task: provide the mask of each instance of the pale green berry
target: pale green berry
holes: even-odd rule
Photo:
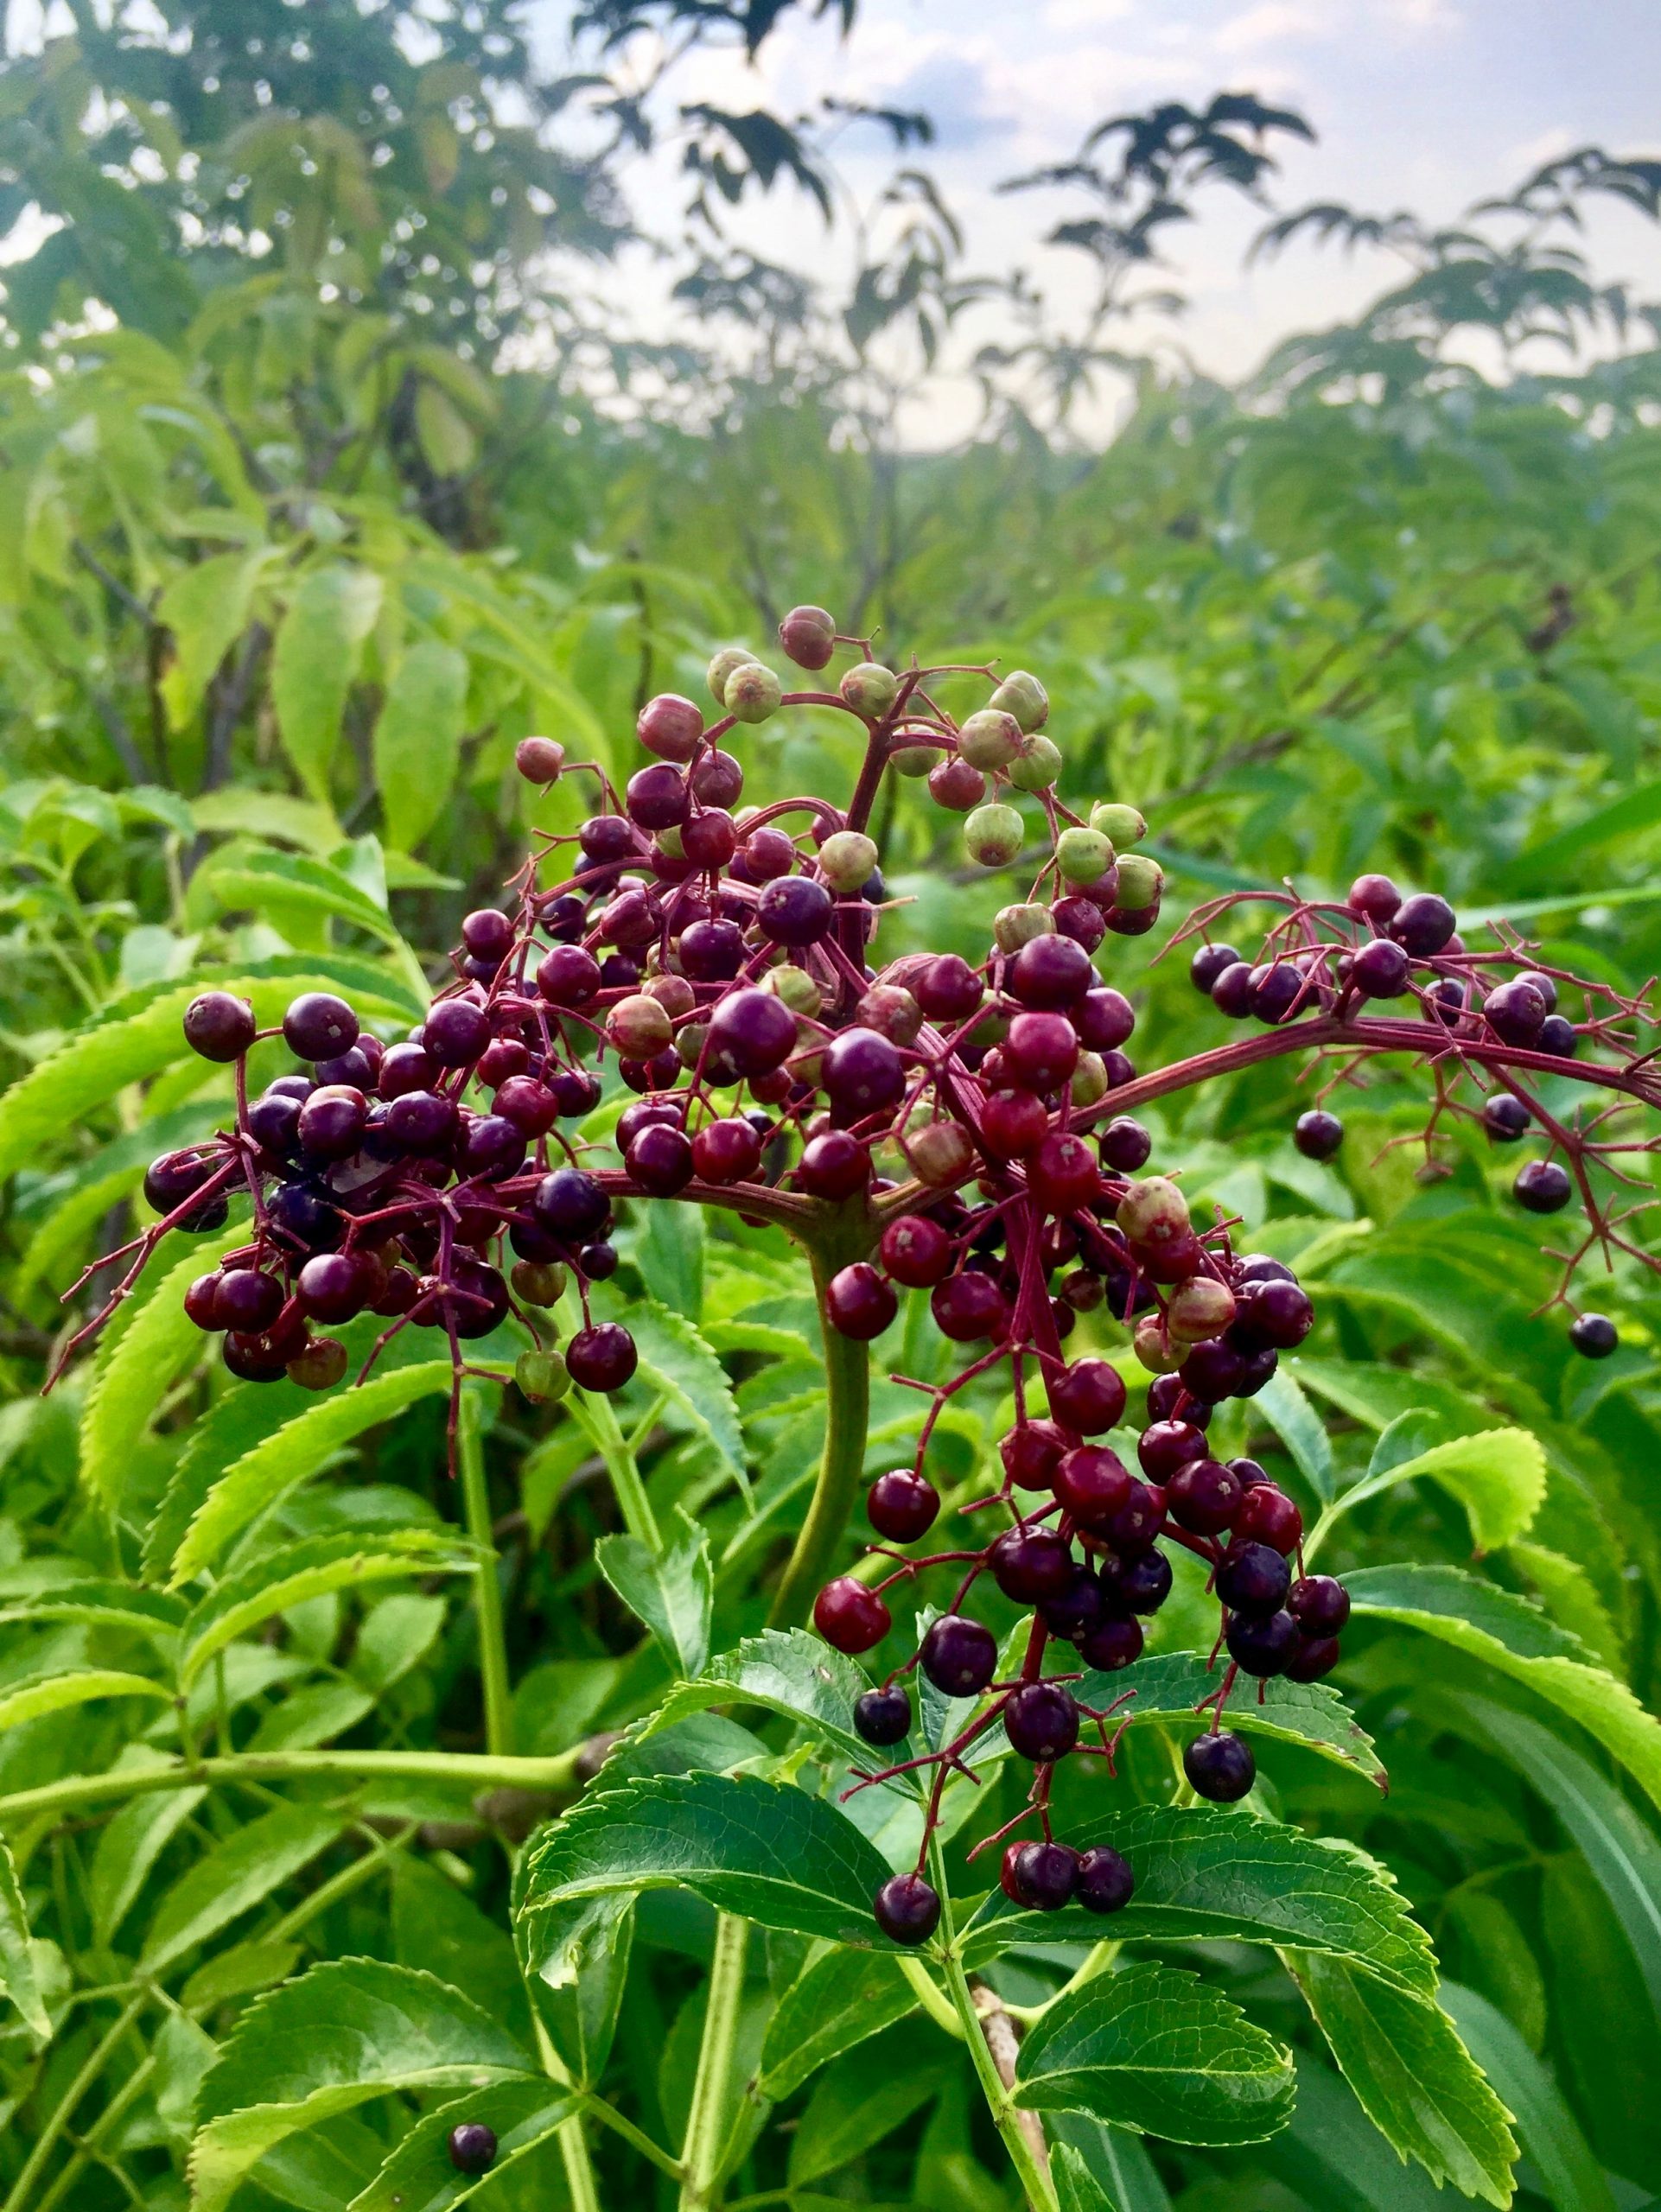
[[[939,747],[919,741],[907,741],[894,749],[888,757],[897,773],[908,778],[921,779],[946,757],[944,750]]]
[[[687,1070],[695,1070],[700,1062],[708,1038],[710,1026],[706,1023],[690,1023],[683,1026],[675,1034],[675,1049],[681,1065]]]
[[[878,866],[879,852],[875,841],[860,831],[846,830],[833,833],[818,850],[819,868],[827,885],[839,893],[850,894],[858,892]]]
[[[1234,1319],[1236,1306],[1235,1295],[1225,1283],[1207,1276],[1195,1276],[1178,1285],[1168,1296],[1166,1316],[1168,1332],[1172,1338],[1194,1344],[1221,1334]]]
[[[778,996],[792,1013],[809,1019],[817,1018],[822,1009],[823,997],[820,987],[812,976],[805,970],[792,964],[783,964],[769,971],[764,978],[764,986]]]
[[[1057,862],[1063,879],[1070,884],[1085,885],[1094,882],[1114,863],[1115,853],[1111,842],[1097,830],[1074,826],[1064,830],[1057,838],[1055,850]]]
[[[1070,1097],[1073,1106],[1083,1109],[1093,1106],[1105,1096],[1109,1087],[1104,1063],[1101,1055],[1094,1052],[1086,1051],[1080,1053],[1070,1085]]]
[[[557,1351],[525,1351],[519,1356],[515,1367],[515,1381],[522,1394],[534,1403],[563,1398],[570,1387],[565,1357]]]
[[[708,686],[717,704],[725,705],[725,686],[731,674],[740,666],[754,663],[757,658],[748,648],[730,646],[718,652],[710,662],[707,673]]]
[[[727,711],[741,722],[756,725],[768,720],[780,708],[782,699],[782,684],[775,673],[755,661],[746,661],[733,670],[727,678],[722,702]]]
[[[1122,854],[1117,863],[1117,884],[1116,904],[1125,912],[1141,911],[1156,903],[1162,893],[1163,873],[1156,863],[1138,854]]]
[[[1004,906],[994,918],[993,938],[999,950],[1011,956],[1038,937],[1055,933],[1055,925],[1048,906],[1038,903],[1022,902]]]
[[[673,1043],[673,1031],[670,1015],[656,999],[641,993],[627,996],[612,1006],[606,1017],[605,1037],[621,1058],[647,1060]]]
[[[1053,741],[1041,734],[1024,738],[1019,754],[1008,768],[1009,779],[1016,788],[1033,792],[1048,789],[1056,782],[1063,765],[1061,753]]]
[[[840,680],[838,690],[845,703],[865,720],[875,722],[886,715],[894,703],[898,690],[898,678],[893,671],[875,662],[861,662],[846,670]]]
[[[1156,1375],[1174,1373],[1187,1355],[1187,1347],[1173,1344],[1159,1316],[1149,1313],[1136,1322],[1133,1340],[1136,1357],[1145,1371]]]
[[[1091,807],[1089,825],[1104,834],[1120,852],[1136,845],[1147,835],[1147,823],[1140,811],[1130,805],[1103,801]]]
[[[954,1121],[938,1121],[928,1123],[907,1135],[904,1148],[910,1167],[920,1181],[932,1189],[949,1189],[959,1181],[971,1170],[977,1157],[976,1145],[968,1129]]]
[[[970,715],[958,729],[958,756],[974,767],[985,772],[1005,768],[1015,759],[1021,745],[1021,731],[1013,715],[987,708]]]
[[[1177,1185],[1165,1178],[1153,1177],[1130,1184],[1116,1211],[1116,1223],[1133,1243],[1161,1244],[1187,1232],[1192,1225],[1186,1197]]]
[[[965,817],[964,828],[965,847],[971,858],[982,866],[996,868],[1008,865],[1019,855],[1025,840],[1025,826],[1021,817],[1015,808],[997,802],[978,806]]]
[[[1023,733],[1030,734],[1041,728],[1047,718],[1050,702],[1044,686],[1036,677],[1025,671],[1014,671],[999,683],[990,702],[991,707],[1013,715]]]

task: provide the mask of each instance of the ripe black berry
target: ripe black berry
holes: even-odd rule
[[[309,1061],[324,1060],[345,1052],[355,1042],[360,1027],[356,1014],[344,1001],[328,993],[306,993],[291,1001],[283,1018],[283,1037],[298,1058]]]
[[[460,2123],[451,2130],[449,2138],[449,2152],[452,2164],[459,2171],[468,2175],[483,2173],[488,2170],[496,2157],[498,2145],[496,2134],[488,2126],[475,2122]]]
[[[1540,1214],[1551,1214],[1562,1210],[1568,1204],[1573,1193],[1573,1185],[1568,1172],[1557,1162],[1550,1160],[1529,1161],[1519,1171],[1512,1185],[1513,1196],[1525,1210]]]
[[[1597,1359],[1607,1357],[1617,1349],[1619,1338],[1615,1324],[1607,1317],[1595,1313],[1579,1315],[1570,1325],[1569,1335],[1573,1348],[1583,1357]]]
[[[990,1631],[983,1624],[961,1615],[943,1615],[932,1623],[923,1638],[920,1663],[934,1687],[952,1696],[978,1694],[992,1680],[996,1666],[996,1643]]]
[[[1037,1764],[1051,1762],[1066,1755],[1077,1741],[1080,1722],[1076,1700],[1062,1685],[1040,1681],[1024,1683],[1010,1695],[1002,1713],[1006,1734],[1017,1754]]]
[[[1119,1910],[1129,1902],[1135,1890],[1135,1877],[1128,1861],[1118,1852],[1108,1847],[1099,1846],[1086,1849],[1079,1859],[1076,1895],[1079,1902],[1091,1911],[1104,1914]]]
[[[1255,1779],[1255,1760],[1249,1745],[1240,1737],[1225,1729],[1195,1738],[1184,1750],[1183,1763],[1186,1777],[1198,1796],[1215,1802],[1232,1802],[1246,1796]]]
[[[1072,1897],[1079,1880],[1079,1855],[1068,1847],[1053,1842],[1034,1841],[1022,1846],[1015,1855],[1012,1868],[1013,1883],[1021,1903],[1031,1909],[1046,1911],[1058,1910]]]
[[[1324,1637],[1336,1635],[1346,1624],[1350,1616],[1351,1600],[1342,1583],[1333,1577],[1319,1575],[1303,1577],[1292,1584],[1287,1600],[1288,1608],[1308,1635]]]
[[[1236,948],[1226,944],[1203,944],[1196,950],[1191,959],[1189,972],[1191,982],[1202,995],[1209,995],[1218,978],[1225,969],[1238,961],[1239,956]]]
[[[854,1725],[862,1739],[874,1745],[888,1747],[904,1740],[912,1726],[912,1707],[905,1688],[897,1684],[867,1690],[855,1701]]]
[[[876,1533],[894,1543],[910,1543],[925,1534],[938,1515],[940,1502],[938,1491],[926,1478],[910,1469],[890,1470],[875,1478],[867,1498],[867,1513]]]
[[[1312,1160],[1324,1161],[1334,1156],[1341,1146],[1344,1134],[1343,1123],[1337,1116],[1321,1109],[1312,1109],[1299,1116],[1295,1125],[1294,1141],[1299,1152]]]
[[[571,1379],[587,1390],[608,1395],[622,1388],[634,1373],[638,1360],[637,1347],[626,1327],[611,1322],[579,1330],[571,1337],[565,1352]]]
[[[1261,1617],[1237,1614],[1229,1624],[1225,1642],[1230,1656],[1244,1672],[1260,1679],[1284,1673],[1300,1641],[1298,1624],[1289,1611],[1282,1610]]]
[[[1527,1132],[1531,1117],[1522,1100],[1511,1092],[1499,1092],[1486,1101],[1480,1113],[1481,1124],[1492,1142],[1510,1143],[1521,1138]]]
[[[1218,1568],[1215,1582],[1218,1597],[1231,1611],[1264,1618],[1280,1609],[1286,1600],[1291,1580],[1287,1560],[1278,1551],[1262,1542],[1246,1542],[1232,1545]]]
[[[894,1875],[878,1889],[873,1901],[874,1914],[880,1928],[891,1940],[908,1947],[916,1947],[926,1942],[939,1923],[942,1907],[938,1894],[925,1878],[915,1872]]]
[[[197,996],[187,1007],[183,1019],[184,1035],[191,1048],[204,1058],[226,1064],[239,1058],[253,1042],[258,1028],[251,1005],[224,991],[210,991]]]

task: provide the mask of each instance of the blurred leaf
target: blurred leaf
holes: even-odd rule
[[[465,657],[452,646],[425,639],[414,645],[403,658],[389,688],[373,732],[372,755],[388,840],[400,851],[412,852],[442,814],[456,777],[467,702],[468,665]]]
[[[328,804],[331,765],[351,684],[356,676],[361,648],[375,622],[383,591],[381,579],[367,569],[334,564],[314,569],[300,582],[277,627],[271,671],[272,694],[283,747],[309,794],[321,804]]]

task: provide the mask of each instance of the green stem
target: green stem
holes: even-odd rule
[[[831,1326],[825,1311],[825,1293],[832,1266],[816,1250],[810,1254],[821,1317],[828,1403],[825,1440],[821,1465],[809,1510],[769,1612],[770,1625],[788,1627],[805,1619],[834,1559],[857,1495],[863,1471],[869,1412],[869,1365],[867,1344],[845,1337]]]
[[[573,2212],[602,2212],[582,2111],[574,2112],[555,2128]],[[531,1997],[531,2013],[539,2051],[547,2075],[562,2088],[573,2088],[571,2075],[555,2047],[538,2011],[533,1993]]]
[[[726,2109],[742,1996],[749,1924],[740,1916],[723,1914],[718,1916],[701,2046],[681,2162],[684,2176],[680,2197],[681,2212],[709,2212],[718,2202]]]
[[[156,2066],[153,2054],[140,2061],[76,2146],[73,2156],[60,2171],[44,2196],[40,2199],[33,2212],[51,2212],[51,2208],[59,2203],[89,2162],[98,2156],[98,2145],[113,2128],[148,2085]]]
[[[928,2017],[950,2035],[961,2040],[964,2031],[957,2011],[950,1999],[936,1985],[920,1960],[913,1956],[902,1955],[898,1961],[901,1969]]]
[[[469,1538],[481,1554],[474,1583],[487,1747],[493,1758],[508,1754],[512,1742],[512,1707],[498,1556],[494,1543],[482,1437],[482,1408],[476,1395],[465,1390],[460,1405],[459,1452],[464,1514]]]
[[[655,1558],[663,1553],[663,1540],[635,1459],[608,1398],[600,1394],[585,1394],[580,1402],[570,1402],[570,1412],[586,1431],[607,1467],[626,1529],[646,1546]]]
[[[572,1788],[585,1747],[580,1745],[554,1758],[489,1756],[414,1751],[319,1751],[233,1754],[90,1776],[74,1776],[0,1797],[0,1825],[167,1789],[335,1777],[349,1781],[396,1777],[463,1781],[477,1790],[497,1786],[552,1793]]]
[[[69,2084],[31,2150],[0,2212],[22,2212],[35,2202],[34,2190],[60,2138],[80,2101],[98,2077],[149,2000],[148,1990],[135,1996],[91,2052]]]
[[[641,2156],[678,2183],[683,2177],[682,2165],[626,2116],[604,2099],[590,2094],[585,2097],[584,2110],[615,2133]]]
[[[1053,2184],[1021,2128],[1017,2110],[998,2073],[977,2012],[957,1947],[943,1856],[937,1834],[930,1841],[931,1874],[942,1904],[941,1948],[947,1988],[955,2007],[972,2064],[994,2122],[1014,2164],[1032,2212],[1059,2212]]]

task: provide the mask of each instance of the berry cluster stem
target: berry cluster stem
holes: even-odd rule
[[[683,2179],[679,2200],[680,2212],[709,2212],[719,2201],[731,2075],[743,1993],[749,1925],[741,1916],[722,1913],[717,1919],[700,2052],[681,2159]]]
[[[469,1538],[480,1554],[474,1589],[487,1751],[493,1758],[509,1755],[512,1748],[511,1691],[501,1593],[500,1562],[494,1542],[483,1446],[481,1407],[474,1391],[463,1390],[459,1407],[459,1459],[465,1522]]]
[[[769,1617],[771,1625],[786,1626],[805,1621],[818,1590],[830,1571],[858,1494],[863,1470],[869,1411],[869,1364],[867,1344],[844,1336],[831,1324],[826,1306],[828,1284],[842,1258],[813,1249],[810,1253],[821,1319],[827,1392],[827,1421],[824,1452],[811,1503],[789,1562],[777,1588]]]

